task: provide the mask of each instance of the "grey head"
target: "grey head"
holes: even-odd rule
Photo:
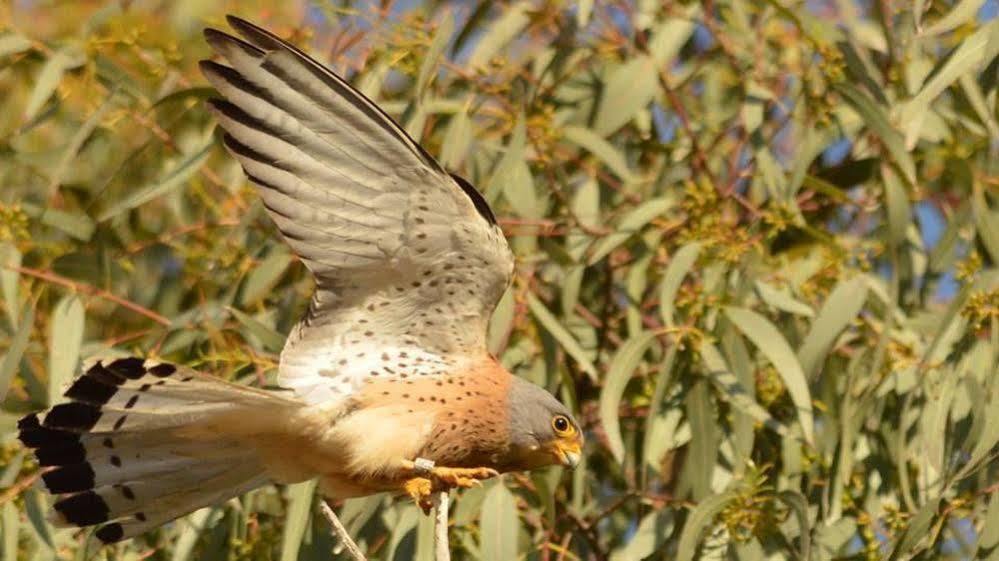
[[[544,389],[514,375],[508,399],[508,429],[510,447],[508,457],[503,459],[507,470],[522,470],[558,464],[573,468],[580,462],[583,439],[579,425],[569,410],[550,393]]]

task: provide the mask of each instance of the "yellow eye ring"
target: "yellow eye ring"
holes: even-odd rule
[[[575,430],[567,417],[563,415],[556,415],[552,420],[552,427],[555,432],[560,435],[571,435]]]

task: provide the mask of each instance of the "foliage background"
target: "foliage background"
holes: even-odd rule
[[[518,258],[517,280],[493,319],[490,346],[514,372],[554,389],[578,412],[588,435],[584,467],[516,475],[457,497],[450,535],[456,559],[967,559],[999,559],[999,504],[995,455],[999,431],[999,210],[996,2],[979,0],[839,1],[752,0],[359,4],[242,1],[16,2],[0,3],[0,193],[1,395],[0,559],[328,559],[333,544],[323,519],[312,516],[313,486],[268,487],[114,548],[99,549],[87,533],[53,529],[43,518],[50,499],[36,487],[37,469],[14,440],[15,419],[56,400],[83,356],[112,350],[159,356],[252,384],[272,383],[277,351],[312,290],[306,272],[281,243],[235,163],[223,153],[201,101],[209,94],[195,64],[209,53],[199,31],[230,11],[270,27],[346,73],[453,169],[470,178],[494,205]],[[373,560],[429,558],[431,522],[406,503],[377,497],[346,502],[340,513]]]

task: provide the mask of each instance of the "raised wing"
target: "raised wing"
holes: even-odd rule
[[[327,68],[276,36],[231,15],[228,21],[244,40],[210,28],[204,32],[208,42],[229,66],[203,60],[202,72],[225,99],[209,102],[225,132],[224,142],[257,187],[268,211],[285,239],[316,277],[317,288],[307,314],[290,335],[281,356],[279,382],[312,403],[348,396],[367,376],[392,375],[401,369],[418,374],[453,368],[485,354],[485,333],[489,316],[509,282],[514,263],[509,248],[486,203],[472,185],[448,173],[380,108]]]

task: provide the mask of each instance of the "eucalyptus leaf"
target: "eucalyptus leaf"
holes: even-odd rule
[[[655,339],[655,334],[651,332],[645,332],[633,337],[621,345],[611,361],[610,366],[604,379],[604,385],[600,394],[599,408],[601,421],[614,458],[619,462],[623,461],[625,452],[619,424],[619,406],[625,387],[635,372],[644,354]]]
[[[616,226],[613,233],[594,241],[588,251],[589,256],[587,262],[591,265],[599,261],[638,232],[654,219],[662,215],[673,207],[673,201],[667,198],[658,198],[643,202],[624,216]]]
[[[696,557],[699,544],[702,537],[713,521],[715,517],[734,497],[734,493],[729,491],[708,497],[699,503],[689,515],[682,529],[677,547],[676,561],[692,561]]]
[[[724,310],[727,316],[747,338],[751,340],[774,366],[784,383],[796,408],[805,441],[810,444],[814,443],[813,411],[809,387],[802,367],[790,346],[778,330],[764,317],[751,310],[729,307]]]
[[[310,515],[313,505],[317,481],[315,479],[288,486],[287,491],[288,503],[285,523],[281,541],[280,561],[294,561],[298,558],[298,554],[307,526],[310,522]]]
[[[34,316],[33,307],[29,306],[24,309],[24,314],[17,323],[18,327],[17,331],[11,339],[0,367],[0,402],[5,398],[14,375],[20,367],[21,360],[27,347],[33,326]]]
[[[499,482],[492,485],[485,497],[482,504],[480,527],[481,536],[480,541],[483,561],[503,561],[515,559],[519,556],[517,542],[520,522],[513,496],[505,486]]]
[[[805,373],[809,379],[815,379],[819,374],[822,364],[839,334],[855,319],[865,303],[868,289],[864,277],[857,277],[852,279],[841,281],[828,296],[800,347],[797,356]]]
[[[83,303],[75,294],[66,294],[56,305],[51,314],[49,338],[48,400],[49,406],[54,405],[72,380],[80,359],[80,352],[84,335],[85,313]]]

